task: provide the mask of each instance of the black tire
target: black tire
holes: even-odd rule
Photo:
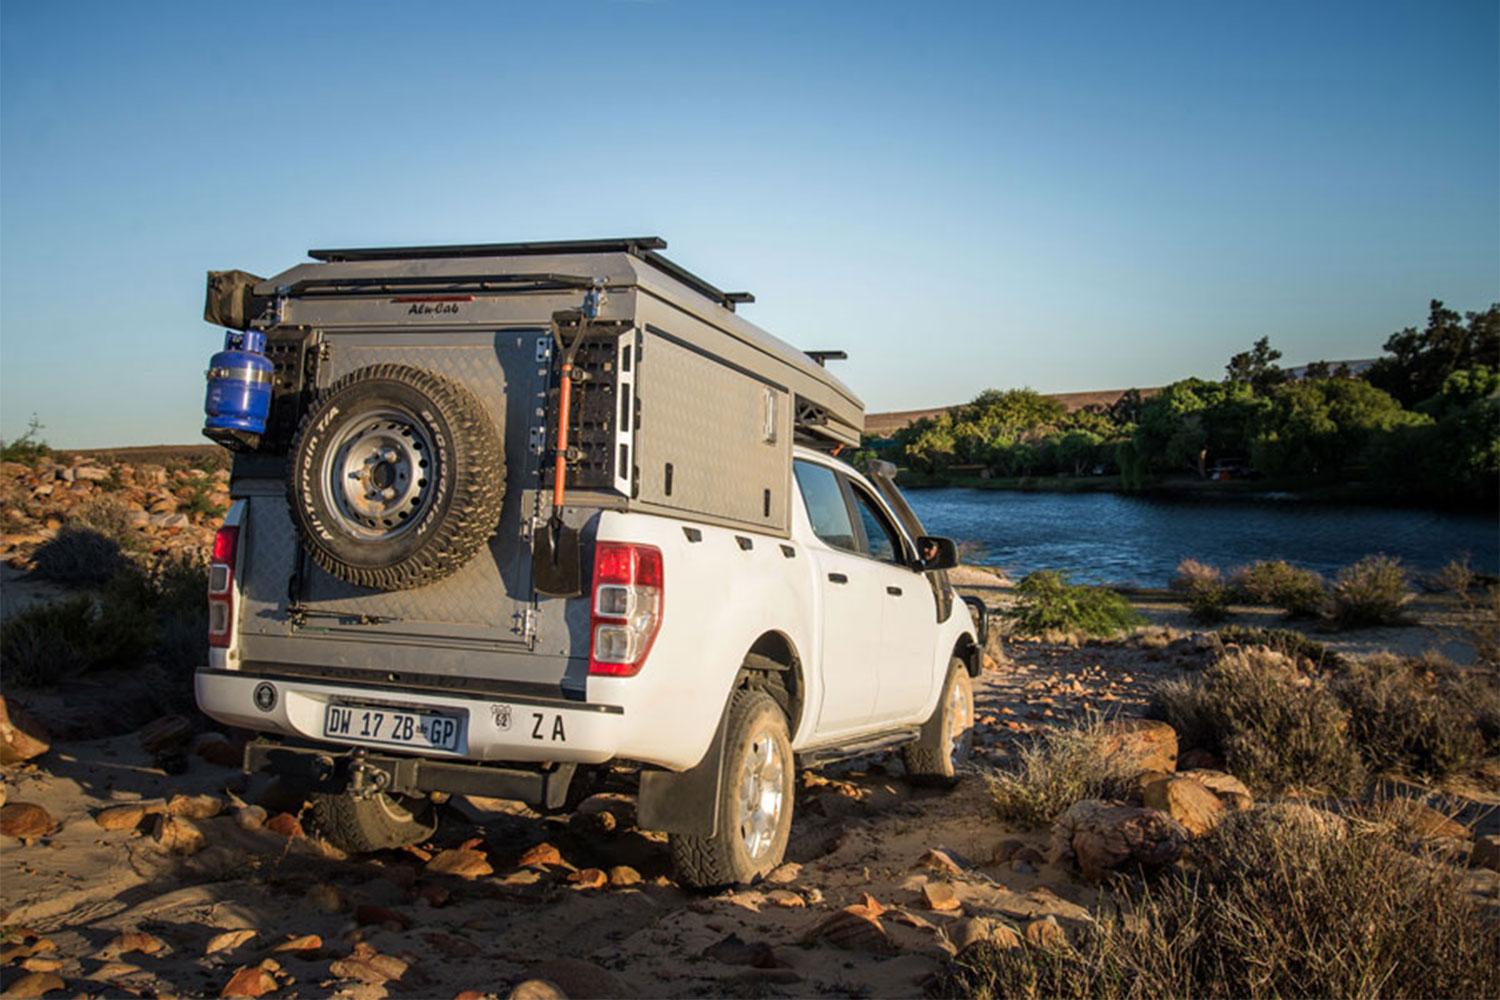
[[[670,849],[678,881],[687,886],[706,888],[748,883],[782,864],[790,832],[795,789],[793,756],[784,712],[767,693],[743,687],[735,692],[729,707],[724,750],[724,775],[717,803],[704,803],[702,807],[717,809],[717,834],[710,836],[671,834]],[[765,808],[753,809],[748,817],[742,803],[747,798],[764,807],[770,796],[777,800],[773,819],[765,817]]]
[[[287,494],[299,537],[315,563],[331,574],[356,585],[383,590],[404,590],[442,579],[466,565],[495,530],[504,497],[505,470],[501,440],[478,398],[464,386],[420,368],[390,364],[365,367],[341,378],[317,397],[304,416],[292,445]]]
[[[437,827],[436,812],[430,801],[395,797],[380,793],[359,800],[348,794],[316,793],[310,796],[314,824],[321,834],[333,845],[349,852],[360,853],[400,847],[425,841],[433,835]]]
[[[951,784],[957,780],[959,770],[972,752],[972,730],[974,718],[974,704],[971,679],[966,664],[955,656],[950,664],[940,697],[932,715],[924,724],[919,739],[903,748],[903,760],[909,777],[922,781]]]

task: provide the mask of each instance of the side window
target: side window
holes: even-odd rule
[[[876,559],[898,565],[904,565],[903,549],[899,534],[873,500],[860,487],[854,486],[854,493],[858,511],[870,549],[870,554]]]
[[[826,467],[797,460],[794,465],[795,477],[815,535],[830,546],[853,552],[859,551],[844,495],[834,472]]]

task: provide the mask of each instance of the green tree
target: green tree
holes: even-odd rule
[[[1391,335],[1383,346],[1390,356],[1379,359],[1366,371],[1365,378],[1370,384],[1384,390],[1408,407],[1415,406],[1440,392],[1445,380],[1456,371],[1481,367],[1500,368],[1500,303],[1481,313],[1468,313],[1465,318],[1445,307],[1440,300],[1431,300],[1427,326],[1421,332],[1411,326]]]
[[[1091,467],[1097,462],[1104,439],[1101,435],[1090,430],[1074,429],[1066,432],[1057,439],[1055,447],[1058,462],[1071,467],[1073,476],[1081,476],[1086,468]]]
[[[1281,352],[1270,347],[1268,337],[1262,337],[1254,343],[1251,350],[1234,355],[1226,366],[1226,382],[1245,382],[1250,384],[1258,394],[1265,394],[1274,386],[1287,380],[1287,373],[1274,362],[1282,356]]]

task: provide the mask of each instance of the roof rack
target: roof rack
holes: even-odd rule
[[[747,292],[724,292],[656,252],[667,248],[667,242],[659,236],[631,238],[421,246],[411,247],[322,249],[308,250],[308,256],[317,261],[333,262],[545,255],[622,252],[635,256],[732,311],[741,303],[754,302],[754,296]]]

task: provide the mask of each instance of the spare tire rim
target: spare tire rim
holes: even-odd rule
[[[329,448],[322,472],[335,511],[344,529],[354,536],[370,540],[383,540],[395,537],[421,521],[421,516],[433,502],[435,490],[428,488],[433,479],[435,456],[429,431],[403,411],[384,409],[365,413],[342,430]]]
[[[738,827],[746,853],[751,860],[759,860],[770,852],[777,835],[786,794],[786,778],[780,746],[770,730],[760,730],[749,741],[740,770]]]
[[[950,762],[955,770],[964,765],[972,752],[973,730],[972,732],[971,704],[961,684],[955,683],[949,696],[948,714],[950,725],[949,740]]]

